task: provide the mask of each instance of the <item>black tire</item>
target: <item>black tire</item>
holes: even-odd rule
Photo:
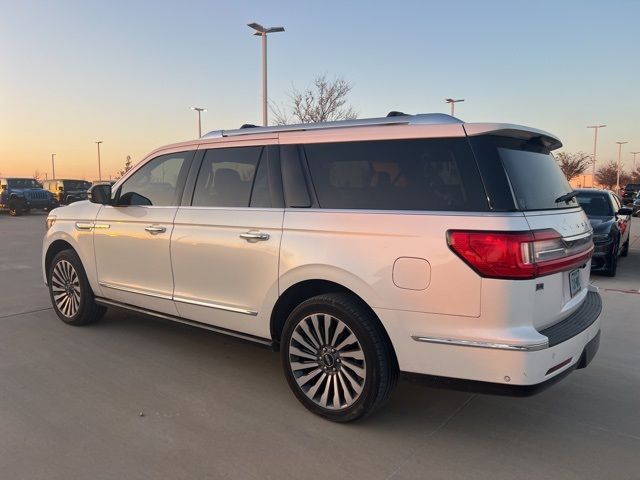
[[[22,202],[17,199],[13,199],[9,201],[9,212],[10,216],[18,216],[22,215],[24,207],[23,206]]]
[[[100,306],[95,303],[95,298],[80,259],[74,250],[69,249],[60,252],[54,257],[48,269],[48,282],[50,297],[54,311],[62,321],[70,325],[78,326],[85,325],[96,322],[103,316],[106,311],[106,307]],[[64,311],[64,307],[59,306],[54,295],[59,298],[61,291],[59,285],[64,283],[59,275],[60,271],[55,269],[58,264],[61,264],[60,269],[66,268],[70,265],[75,273],[75,277],[69,276],[77,279],[77,308],[70,310]],[[68,287],[74,288],[75,282],[69,281]],[[63,294],[72,297],[68,292]],[[54,279],[54,271],[56,275]]]
[[[609,267],[604,271],[604,275],[608,276],[609,277],[615,277],[615,276],[617,272],[617,268],[618,258],[617,253],[614,248],[614,250],[610,255]]]
[[[622,250],[620,254],[621,257],[627,257],[629,252],[629,238],[624,244]]]
[[[359,299],[344,293],[334,293],[316,296],[305,301],[296,307],[289,316],[284,326],[281,342],[281,357],[284,373],[290,387],[300,402],[313,413],[335,422],[350,422],[373,413],[387,402],[397,382],[399,372],[396,357],[387,335],[377,318]],[[300,338],[302,323],[312,318],[318,319],[321,333],[313,333],[315,345],[323,343],[323,337],[334,338],[324,344],[336,346],[337,350],[331,350],[334,354],[323,354],[322,345],[317,348],[316,357],[299,357],[292,351],[300,351],[301,344],[294,338]],[[303,385],[306,387],[317,381],[316,387],[306,388],[312,397],[298,383],[299,379],[313,374],[316,370],[320,371]],[[357,380],[359,391],[354,390],[346,375]],[[331,399],[331,407],[321,406],[322,397]],[[361,377],[351,369],[357,362],[360,367]],[[355,360],[350,355],[356,351],[364,360]],[[323,363],[326,357],[332,357],[331,364]],[[351,335],[357,340],[344,344]],[[310,366],[300,370],[301,361]],[[302,338],[311,341],[307,335]],[[305,354],[311,350],[306,347]],[[338,407],[334,402],[338,398]]]

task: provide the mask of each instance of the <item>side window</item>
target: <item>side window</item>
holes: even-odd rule
[[[621,204],[616,196],[612,195],[610,195],[610,198],[612,203],[614,214],[618,212],[620,210],[621,206]]]
[[[192,156],[194,152],[180,152],[159,156],[148,162],[123,183],[120,189],[118,200],[118,205],[172,206],[179,205],[180,187],[184,182],[187,171],[188,161]]]
[[[267,179],[265,147],[259,146],[253,147],[244,147],[209,149],[205,155],[196,182],[192,204],[193,206],[216,207],[239,207],[258,206],[265,206],[266,202],[270,207],[268,177]],[[255,202],[251,201],[252,188],[256,189],[254,194]],[[254,188],[254,177],[257,181]],[[257,168],[260,163],[263,168]]]
[[[374,141],[325,144],[310,144],[304,147],[320,208],[351,209],[469,211],[487,211],[488,205],[477,167],[469,145],[465,138],[433,139]]]

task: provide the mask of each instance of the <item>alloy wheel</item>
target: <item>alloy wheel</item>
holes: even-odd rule
[[[366,365],[364,353],[360,343],[354,333],[343,321],[329,314],[315,313],[305,317],[297,324],[290,338],[288,354],[290,368],[297,384],[307,397],[321,407],[332,410],[339,410],[349,407],[355,403],[362,393],[366,377]]]
[[[80,305],[81,294],[80,281],[77,273],[73,265],[68,260],[61,260],[55,264],[52,272],[51,283],[52,294],[57,310],[68,318],[74,317],[78,312]]]

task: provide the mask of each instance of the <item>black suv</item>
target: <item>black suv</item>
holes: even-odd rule
[[[53,179],[44,181],[44,188],[53,194],[60,205],[66,205],[78,201],[87,199],[87,192],[92,183],[84,180],[68,179]]]
[[[634,201],[637,192],[640,191],[640,183],[630,183],[626,185],[622,191],[622,198],[623,204],[632,204]]]
[[[58,206],[58,203],[50,192],[46,191],[38,181],[32,178],[0,178],[0,209],[8,209],[11,216],[17,216],[28,212],[32,209],[40,209],[49,210]]]

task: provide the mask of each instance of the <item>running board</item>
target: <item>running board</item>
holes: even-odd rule
[[[120,308],[141,314],[147,316],[159,318],[176,322],[199,328],[234,337],[243,340],[262,345],[274,350],[274,343],[272,340],[252,335],[239,332],[221,327],[218,327],[204,323],[175,316],[158,312],[135,306],[99,297],[95,297],[96,304],[108,307]]]

